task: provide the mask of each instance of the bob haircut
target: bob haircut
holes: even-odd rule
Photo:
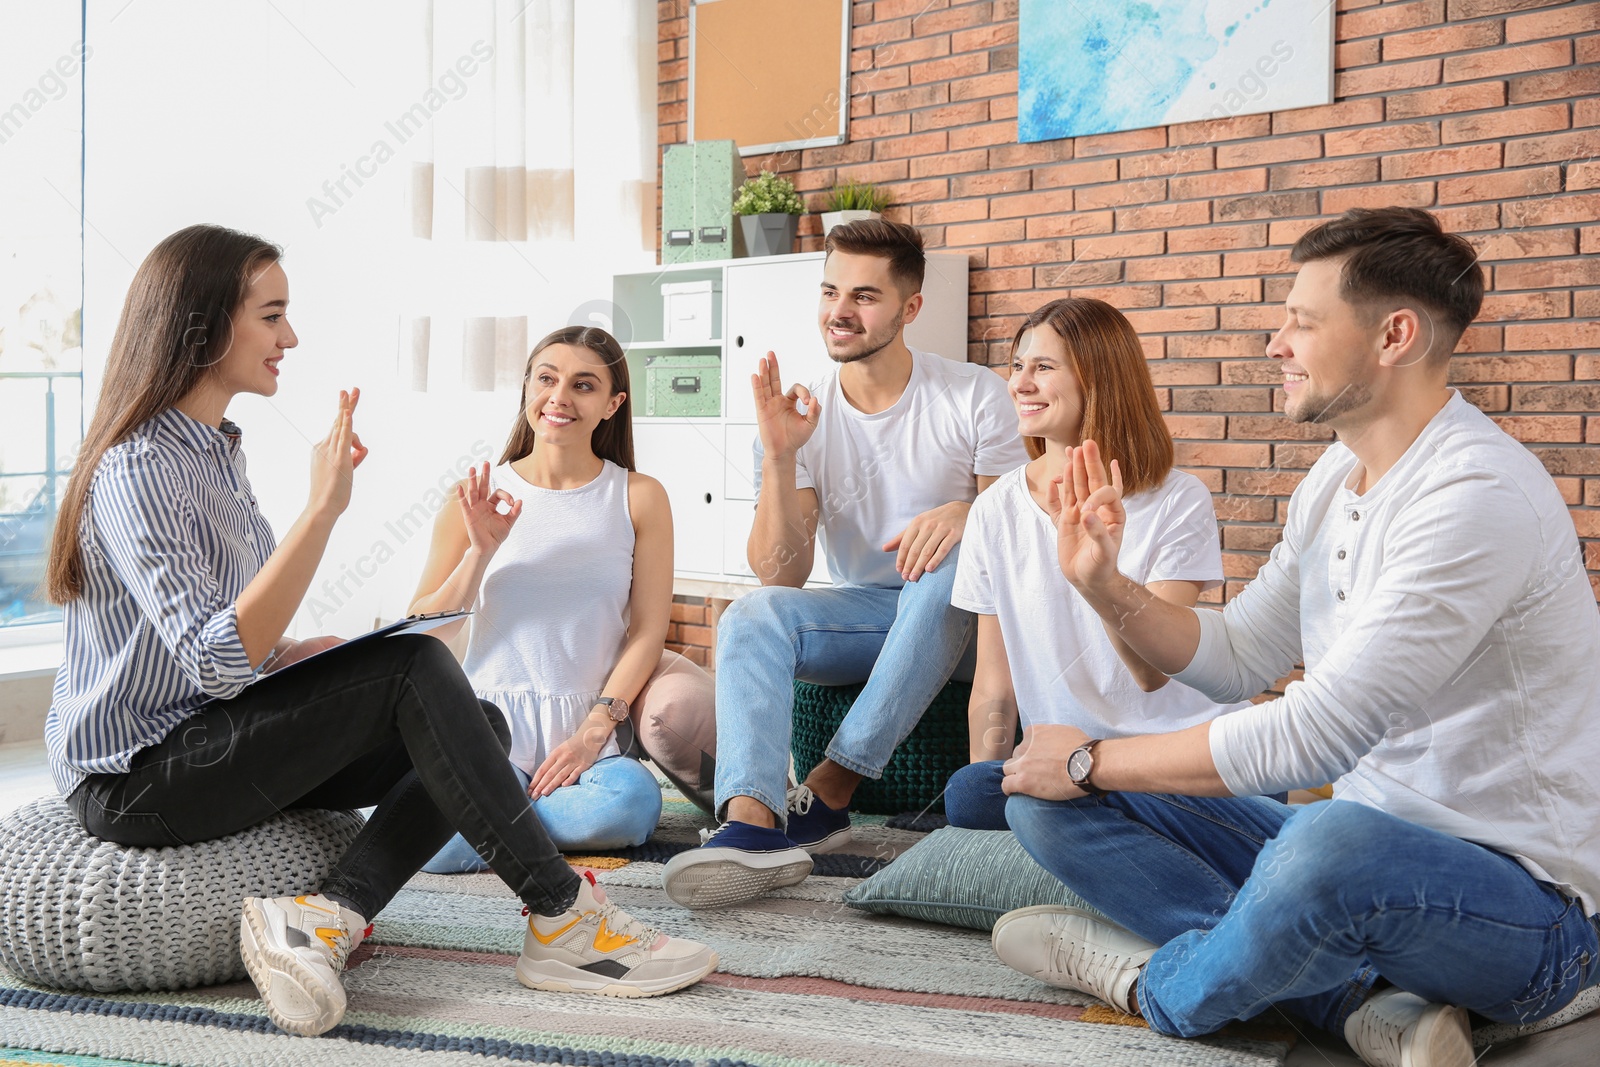
[[[1083,399],[1080,439],[1096,441],[1107,464],[1116,459],[1123,478],[1126,496],[1161,486],[1174,465],[1174,450],[1137,334],[1122,313],[1103,301],[1087,298],[1064,298],[1047,303],[1028,316],[1013,337],[1011,352],[1014,361],[1027,331],[1049,328],[1062,338]],[[1045,450],[1044,438],[1024,437],[1024,443],[1030,456],[1037,459]]]

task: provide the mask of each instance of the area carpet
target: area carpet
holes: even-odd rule
[[[1017,975],[996,961],[983,933],[855,912],[839,902],[844,889],[922,837],[878,818],[859,818],[850,857],[834,857],[805,883],[743,907],[691,913],[670,903],[659,887],[663,860],[693,842],[706,819],[684,801],[672,800],[652,841],[639,849],[581,859],[625,909],[647,922],[718,947],[721,970],[691,990],[655,999],[623,1000],[532,992],[518,985],[512,972],[523,929],[519,904],[493,875],[417,876],[378,919],[373,938],[356,953],[346,979],[351,1007],[344,1023],[320,1039],[289,1038],[270,1025],[249,983],[166,994],[74,995],[28,987],[0,970],[0,1067],[7,1063],[210,1067],[515,1062],[631,1067],[832,1067],[978,1067],[982,1065],[1069,1064],[1084,1067],[1266,1067],[1283,1063],[1294,1034],[1255,1026],[1204,1041],[1174,1042],[1101,1005]]]

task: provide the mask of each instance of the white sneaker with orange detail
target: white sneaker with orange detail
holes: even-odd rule
[[[282,1031],[301,1036],[316,1036],[336,1026],[345,1015],[347,1000],[340,976],[350,953],[357,947],[368,930],[364,918],[318,893],[288,897],[244,899],[240,931],[241,956],[249,975],[260,992],[269,1016]]]
[[[650,997],[672,992],[698,982],[715,969],[720,959],[714,950],[697,942],[671,937],[636,920],[609,901],[590,873],[584,872],[576,901],[566,912],[555,916],[530,914],[523,950],[516,967],[517,980],[531,989],[562,992],[578,992],[617,997]]]

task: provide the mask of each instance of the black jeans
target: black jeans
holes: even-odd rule
[[[266,676],[233,698],[208,703],[178,725],[164,740],[136,754],[128,773],[91,775],[67,800],[91,835],[135,847],[160,847],[197,842],[237,832],[290,808],[352,808],[376,805],[376,809],[321,890],[346,898],[369,920],[380,911],[411,876],[459,830],[534,913],[559,914],[575,900],[579,882],[534,814],[507,759],[510,731],[499,709],[478,699],[444,643],[425,635],[402,635],[331,649],[312,662]]]

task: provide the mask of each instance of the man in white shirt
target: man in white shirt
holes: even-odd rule
[[[764,585],[735,601],[720,619],[717,655],[717,811],[725,823],[702,847],[674,856],[663,875],[671,899],[691,908],[732,904],[802,880],[812,869],[811,855],[841,847],[849,839],[849,803],[862,777],[876,778],[950,676],[969,644],[974,616],[950,605],[958,549],[971,503],[997,476],[1028,461],[1003,380],[986,368],[907,348],[902,330],[919,312],[925,259],[916,229],[884,220],[865,220],[834,228],[827,237],[818,327],[837,370],[815,388],[782,386],[776,354],[768,353],[753,380],[760,434],[756,514],[748,546],[749,564]],[[867,683],[827,748],[827,758],[794,790],[787,790],[794,678],[826,684]],[[819,528],[823,531],[833,588],[806,590]]]
[[[1301,267],[1267,356],[1281,361],[1288,418],[1328,426],[1339,437],[1293,494],[1282,541],[1254,580],[1219,613],[1167,605],[1117,571],[1117,546],[1125,514],[1090,442],[1074,454],[1073,490],[1057,532],[1063,574],[1148,663],[1221,702],[1254,695],[1303,660],[1306,674],[1279,698],[1173,734],[1096,741],[1067,726],[1043,727],[1006,767],[1007,820],[1031,854],[1114,922],[1065,908],[1029,908],[1004,916],[994,929],[994,949],[1010,966],[1141,1014],[1158,1033],[1201,1036],[1274,1005],[1344,1036],[1368,1064],[1419,1066],[1474,1063],[1466,1012],[1504,1023],[1531,1024],[1560,1010],[1600,977],[1600,622],[1569,512],[1539,461],[1447,386],[1449,353],[1480,307],[1484,281],[1472,248],[1419,209],[1354,210],[1302,236],[1291,256]],[[1332,782],[1336,799],[1294,810],[1253,795]]]

